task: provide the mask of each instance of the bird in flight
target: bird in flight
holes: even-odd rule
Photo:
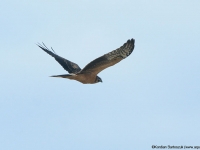
[[[42,44],[44,45],[38,44],[37,44],[40,48],[50,55],[55,58],[55,59],[65,70],[69,72],[69,74],[58,75],[50,76],[53,77],[58,77],[65,78],[78,81],[84,84],[92,84],[100,82],[102,82],[102,79],[98,76],[97,75],[98,73],[107,68],[114,65],[127,57],[131,54],[134,49],[135,40],[134,39],[130,39],[132,40],[129,40],[125,43],[121,47],[106,54],[92,61],[88,64],[82,69],[75,63],[68,60],[64,58],[57,55],[53,49],[52,47],[51,50],[46,47],[44,43]]]

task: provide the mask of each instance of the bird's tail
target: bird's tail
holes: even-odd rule
[[[66,74],[62,75],[54,75],[49,77],[57,77],[64,78],[73,79],[73,77],[77,75],[74,74]]]

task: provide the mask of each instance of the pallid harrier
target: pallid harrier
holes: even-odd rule
[[[37,44],[40,48],[50,55],[55,58],[55,59],[65,70],[69,72],[69,74],[60,75],[50,76],[53,77],[57,77],[66,78],[79,81],[80,82],[84,84],[92,84],[100,82],[102,82],[101,78],[98,76],[97,75],[98,73],[107,68],[114,65],[124,59],[131,54],[134,48],[135,39],[132,39],[130,40],[129,40],[125,43],[121,47],[106,54],[94,60],[88,64],[82,69],[75,63],[72,62],[68,60],[57,55],[51,47],[52,51],[46,47],[44,43],[42,44],[44,45],[38,44]]]

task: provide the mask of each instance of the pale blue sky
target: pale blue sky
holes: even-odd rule
[[[0,17],[1,21],[0,36],[1,53],[0,66],[1,71],[0,86],[0,149],[5,150],[131,150],[135,149],[140,150],[152,149],[151,145],[199,145],[200,109],[200,41],[200,0],[191,1],[185,0],[170,0],[166,1],[160,0],[145,1],[123,0],[98,0],[94,1],[88,0],[77,1],[51,0],[17,1],[10,0],[0,2]],[[84,67],[87,63],[104,54],[119,47],[130,38],[136,39],[134,52],[129,57],[113,67],[107,69],[100,73],[103,83],[92,85],[84,85],[78,82],[62,79],[50,78],[49,75],[65,74],[66,72],[55,60],[36,46],[36,42],[44,42],[48,47],[52,46],[59,55],[77,63],[80,67]]]

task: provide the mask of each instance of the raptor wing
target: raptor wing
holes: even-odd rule
[[[106,54],[94,60],[85,66],[80,72],[81,73],[85,73],[89,72],[90,73],[97,74],[103,70],[109,67],[114,65],[127,57],[131,54],[134,49],[134,45],[135,41],[136,40],[133,39],[129,40],[125,43],[121,47]]]
[[[44,45],[38,44],[37,44],[40,48],[50,55],[55,58],[55,59],[64,69],[70,73],[78,73],[81,69],[77,64],[70,61],[64,58],[59,56],[56,54],[55,53],[53,49],[51,47],[51,50],[46,47],[44,43],[42,44]]]

